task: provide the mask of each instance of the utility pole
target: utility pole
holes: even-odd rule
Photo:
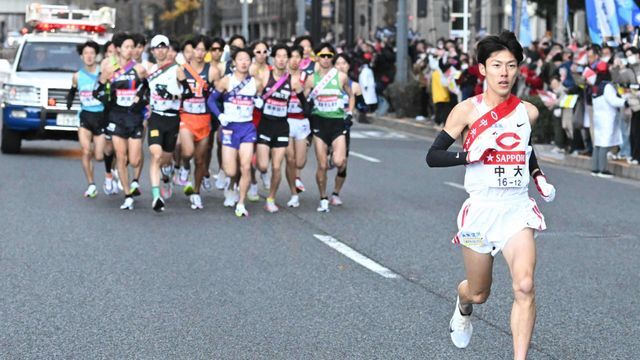
[[[513,22],[514,26],[513,32],[515,33],[517,38],[519,35],[520,29],[522,1],[520,0],[513,0],[512,3],[514,8],[512,10],[512,16],[514,16]]]
[[[394,82],[401,84],[406,84],[407,80],[407,65],[408,43],[407,0],[398,0],[396,43],[397,50],[396,57],[396,73]]]
[[[251,0],[240,0],[242,4],[242,35],[248,42],[249,40],[249,29],[248,25],[249,9],[249,4],[253,1]]]
[[[312,0],[311,18],[312,22],[311,27],[311,33],[312,39],[314,44],[319,44],[322,36],[322,0]]]
[[[556,32],[555,37],[557,42],[561,44],[565,44],[565,38],[564,34],[566,30],[565,21],[564,21],[567,14],[565,14],[566,7],[565,6],[565,0],[557,0],[557,7]]]
[[[346,42],[348,47],[354,46],[355,40],[355,17],[354,0],[346,0],[345,5],[346,5],[345,14],[346,17],[345,22],[345,28],[344,30],[346,34]]]
[[[139,27],[142,18],[140,12],[140,0],[133,0],[131,6],[132,4],[131,20],[132,18],[132,31],[136,33],[141,32]]]
[[[299,37],[305,34],[305,28],[306,8],[306,4],[305,0],[296,0],[297,12],[296,33]]]
[[[202,24],[203,28],[203,34],[209,34],[211,31],[211,24],[210,20],[211,18],[211,0],[201,0],[204,2],[203,7],[203,20]]]
[[[469,0],[464,0],[463,3],[463,52],[466,53],[468,52],[469,34]]]

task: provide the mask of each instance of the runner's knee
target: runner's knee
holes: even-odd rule
[[[469,296],[470,299],[473,304],[482,304],[486,302],[489,297],[490,293],[490,289],[486,289],[488,290],[479,291],[474,293],[470,293]]]
[[[529,275],[520,278],[516,280],[514,280],[513,284],[514,296],[516,300],[529,300],[533,298],[535,293],[533,276]]]

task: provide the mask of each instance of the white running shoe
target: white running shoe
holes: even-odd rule
[[[262,181],[264,189],[266,190],[270,190],[270,185],[271,185],[270,181],[270,177],[268,173],[267,172],[259,174]]]
[[[134,208],[134,201],[133,197],[126,197],[124,202],[120,207],[121,210],[133,210]]]
[[[298,195],[292,195],[291,198],[287,204],[288,207],[297,208],[300,206],[299,197]]]
[[[94,198],[96,197],[98,193],[96,185],[92,183],[92,184],[89,185],[87,189],[84,193],[84,197]]]
[[[163,199],[161,198],[163,197],[157,197],[159,198],[155,198],[152,202],[152,209],[157,212],[161,212],[165,210],[165,204]]]
[[[267,198],[264,209],[270,213],[275,213],[279,211],[279,209],[277,205],[275,204],[275,200],[272,198]]]
[[[124,189],[122,185],[122,183],[119,176],[118,170],[114,169],[112,172],[113,178],[117,185],[117,188],[121,191],[125,190]]]
[[[169,165],[161,167],[161,172],[164,177],[171,178],[171,177],[173,173],[174,166],[172,165]]]
[[[330,200],[330,204],[333,206],[340,206],[344,204],[338,195],[332,194]]]
[[[326,199],[321,199],[319,205],[319,206],[317,209],[318,212],[326,212],[326,213],[330,212],[329,205],[329,201]]]
[[[248,216],[249,214],[244,205],[245,204],[237,204],[235,210],[235,215],[238,217]]]
[[[139,196],[141,195],[140,186],[138,182],[134,180],[134,181],[131,182],[130,189],[130,194],[134,196]]]
[[[103,185],[103,191],[105,195],[111,195],[114,191],[115,184],[113,183],[113,179],[111,178],[105,177],[105,179]]]
[[[236,199],[236,192],[232,190],[226,189],[224,191],[224,206],[227,207],[231,207],[235,206],[237,200]]]
[[[247,198],[249,201],[256,202],[260,200],[260,196],[258,194],[258,185],[256,184],[251,184],[249,189],[248,191]]]
[[[459,297],[457,297],[456,306],[453,315],[451,319],[449,328],[451,339],[454,345],[458,348],[466,348],[468,345],[472,336],[473,328],[470,317],[472,315],[462,315],[459,308],[460,302]]]
[[[301,193],[305,191],[306,190],[304,185],[302,181],[299,177],[296,177],[295,184],[296,189],[298,193]]]
[[[163,199],[168,199],[172,197],[173,191],[173,183],[169,180],[165,182],[164,180],[163,180],[160,187],[161,195]]]
[[[187,184],[189,180],[189,170],[185,169],[186,168],[181,167],[179,171],[179,185],[183,186],[187,185]]]
[[[213,189],[213,185],[211,181],[210,176],[204,176],[203,179],[202,183],[202,187],[205,191],[209,192]]]
[[[203,206],[201,198],[199,194],[195,194],[190,195],[191,209],[195,210],[202,209],[203,209]]]
[[[218,190],[223,190],[228,187],[227,179],[226,175],[222,169],[221,169],[217,175],[216,177],[215,186]]]

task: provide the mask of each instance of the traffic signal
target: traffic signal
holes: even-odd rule
[[[417,0],[417,17],[420,18],[426,18],[427,16],[427,0]]]

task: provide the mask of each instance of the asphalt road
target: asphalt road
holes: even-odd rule
[[[262,209],[263,203],[249,204],[250,218],[236,218],[232,210],[222,207],[222,192],[204,193],[204,211],[190,211],[187,198],[179,193],[169,200],[167,212],[158,215],[152,211],[147,171],[142,180],[143,194],[133,212],[118,210],[123,197],[82,198],[85,187],[75,142],[24,142],[22,155],[0,155],[0,359],[51,358],[318,359],[507,359],[512,356],[509,317],[512,295],[508,270],[501,254],[495,264],[493,292],[487,304],[474,308],[474,336],[468,349],[458,350],[449,341],[448,324],[455,303],[455,287],[464,276],[459,249],[449,242],[455,231],[455,217],[467,194],[454,184],[462,184],[464,168],[429,169],[423,161],[429,140],[361,125],[355,129],[352,150],[370,159],[351,155],[347,183],[341,195],[345,205],[326,214],[316,213],[318,194],[314,184],[315,159],[311,156],[303,177],[309,191],[301,195],[302,207],[270,215]],[[638,331],[640,239],[638,235],[640,184],[632,181],[592,178],[588,173],[546,165],[547,178],[559,189],[556,201],[548,205],[535,195],[549,228],[538,236],[538,265],[536,275],[538,315],[530,359],[635,359],[640,357]],[[387,269],[391,277],[383,277],[321,242],[328,235]],[[276,200],[282,206],[289,198],[283,185]]]

